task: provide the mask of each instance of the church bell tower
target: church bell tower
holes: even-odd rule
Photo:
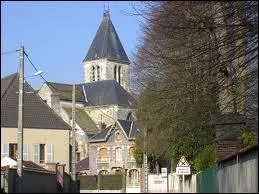
[[[129,66],[130,62],[126,53],[122,45],[114,27],[110,18],[109,10],[105,10],[104,12],[102,21],[97,31],[94,39],[83,61],[84,71],[84,83],[86,83],[104,80],[115,80],[127,91],[129,91]]]

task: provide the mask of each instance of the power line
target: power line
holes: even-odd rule
[[[61,90],[53,85],[50,81],[49,83],[40,73],[41,78],[47,83],[55,90],[62,92],[72,92],[72,88],[71,90]],[[116,122],[116,121],[117,120],[112,117],[103,112],[102,110],[94,105],[91,100],[88,99],[90,98],[87,98],[88,102],[92,105],[96,107],[102,114],[112,119]],[[35,70],[37,72],[38,70],[34,64],[33,64],[28,55],[25,51],[24,53],[28,60]],[[77,86],[76,89],[77,90],[84,96],[85,96],[82,92]]]
[[[4,52],[0,54],[2,55],[14,53],[20,51],[18,48],[17,50]]]

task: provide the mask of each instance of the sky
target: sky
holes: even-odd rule
[[[19,68],[19,52],[7,54],[2,53],[19,49],[22,44],[26,52],[34,65],[43,72],[42,76],[48,81],[63,83],[83,83],[83,60],[93,40],[99,26],[102,20],[104,9],[104,1],[46,1],[26,1],[1,1],[1,78],[17,72]],[[115,2],[109,1],[110,17],[122,44],[130,60],[133,60],[133,53],[135,52],[141,36],[140,23],[144,20],[139,16],[134,16],[129,13],[134,12],[132,5],[139,6],[144,6],[138,2],[126,1]],[[35,89],[39,89],[45,81],[39,76],[26,77],[26,81]],[[33,75],[35,71],[25,56],[25,77]]]

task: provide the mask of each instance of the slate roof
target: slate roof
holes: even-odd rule
[[[139,130],[139,128],[133,121],[127,120],[119,120],[116,122],[122,131],[124,131],[124,135],[125,134],[127,139],[130,140],[131,140],[135,139],[137,134]],[[94,136],[88,141],[90,142],[94,142],[107,141],[107,140],[111,133],[114,128],[115,125],[111,125]]]
[[[106,141],[108,136],[109,136],[110,132],[112,128],[112,125],[109,126],[101,131],[95,135],[90,139],[89,138],[89,142],[94,141]]]
[[[85,170],[89,170],[89,157],[87,157],[81,160],[76,163],[76,172],[85,171]]]
[[[131,128],[133,122],[129,120],[118,120],[118,122],[122,128],[123,128],[125,133],[127,136],[128,138],[129,136],[129,135]]]
[[[87,106],[94,106],[113,105],[117,105],[130,107],[132,103],[133,103],[132,98],[128,92],[114,80],[103,80],[99,81],[82,84],[85,92],[87,102]]]
[[[24,119],[23,126],[26,128],[56,129],[69,130],[72,128],[49,107],[33,89],[26,81],[24,84]],[[18,72],[7,77],[1,78],[1,127],[11,127],[18,128],[18,105],[19,77]],[[33,93],[26,93],[31,92]]]
[[[76,107],[75,110],[75,116],[76,122],[84,131],[89,132],[95,132],[99,131],[95,123],[83,109],[81,108]],[[61,107],[66,111],[68,115],[72,113],[72,107],[63,107],[65,106]]]
[[[86,56],[83,61],[88,61],[107,58],[108,59],[118,61],[127,64],[131,63],[130,62],[124,49],[121,43],[114,27],[112,23],[110,18],[109,13],[104,13],[103,19],[100,25],[93,41],[90,47]]]
[[[46,82],[46,83],[52,91],[58,93],[60,97],[60,100],[71,101],[72,101],[72,84],[57,83],[53,82]],[[76,102],[85,102],[85,99],[82,87],[80,84],[76,84],[76,90],[75,92]]]

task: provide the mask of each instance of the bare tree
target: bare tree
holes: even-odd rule
[[[142,27],[143,37],[135,55],[133,79],[137,90],[141,92],[137,106],[137,119],[148,128],[149,140],[152,146],[148,146],[149,152],[154,154],[158,157],[165,156],[170,157],[185,153],[188,157],[192,158],[207,145],[211,143],[214,137],[213,124],[212,120],[217,114],[227,112],[238,112],[249,115],[252,119],[258,104],[256,100],[257,91],[254,86],[257,80],[258,26],[258,10],[256,1],[217,2],[177,1],[170,2],[165,1],[161,2],[146,2],[146,9],[139,12],[146,20]],[[184,146],[182,142],[189,142]]]

